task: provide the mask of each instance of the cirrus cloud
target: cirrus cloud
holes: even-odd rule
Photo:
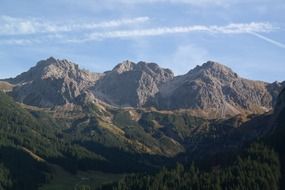
[[[36,18],[18,18],[2,15],[4,16],[0,16],[0,36],[9,35],[25,35],[43,33],[51,33],[70,32],[86,30],[90,30],[94,29],[118,27],[128,25],[140,24],[149,20],[149,18],[147,17],[124,18],[122,19],[112,20],[100,22],[91,22],[81,23],[77,22],[71,23],[55,23],[46,21],[42,19]]]
[[[35,18],[25,19],[6,16],[0,16],[0,36],[8,36],[8,38],[0,39],[0,44],[5,45],[26,45],[44,43],[44,42],[53,41],[57,43],[82,43],[107,39],[114,38],[128,39],[140,37],[158,36],[176,34],[199,32],[214,34],[250,34],[279,47],[284,48],[284,44],[264,36],[259,33],[268,33],[278,29],[278,28],[267,22],[236,23],[231,23],[227,25],[202,25],[180,26],[169,26],[146,28],[136,29],[114,30],[114,28],[119,28],[123,26],[129,26],[147,22],[151,18],[147,17],[140,17],[119,19],[100,22],[96,23],[92,22],[74,23],[52,23]],[[35,35],[31,38],[29,35]]]
[[[251,23],[232,23],[224,26],[210,25],[211,26],[203,25],[181,26],[168,27],[150,28],[146,29],[130,30],[118,30],[106,32],[96,32],[88,34],[82,38],[71,39],[67,42],[84,42],[97,40],[101,40],[111,38],[131,38],[135,37],[154,36],[158,36],[170,34],[185,33],[200,32],[204,32],[214,34],[242,34],[254,32],[257,33],[262,32],[262,33],[266,32],[270,32],[278,28],[268,23],[258,22],[253,22]]]

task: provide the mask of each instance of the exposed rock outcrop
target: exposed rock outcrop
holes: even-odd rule
[[[158,93],[153,101],[158,109],[190,109],[206,111],[217,117],[223,117],[229,115],[235,115],[244,112],[249,112],[256,113],[265,112],[271,109],[276,100],[276,98],[282,87],[281,83],[276,83],[270,84],[265,82],[248,80],[240,77],[228,67],[212,61],[208,61],[208,62],[191,70],[185,75],[176,77],[166,84],[162,85]]]
[[[59,105],[63,105],[67,103],[74,103],[77,97],[85,90],[96,82],[103,74],[96,74],[80,70],[78,65],[72,63],[66,60],[59,60],[52,57],[48,59],[38,62],[36,66],[32,68],[28,71],[19,75],[15,78],[8,81],[16,86],[11,94],[18,101],[30,105],[42,107],[49,107]]]
[[[216,62],[210,61],[189,71],[187,74],[175,77],[171,70],[162,68],[154,63],[124,61],[116,66],[112,70],[101,74],[88,72],[80,69],[78,65],[66,60],[60,60],[52,58],[38,62],[36,66],[14,78],[5,81],[12,84],[14,88],[11,94],[17,101],[30,105],[42,107],[49,107],[63,105],[69,103],[82,104],[96,100],[118,107],[155,107],[161,110],[186,109],[198,113],[198,114],[216,118],[236,115],[242,113],[263,113],[271,110],[275,103],[279,93],[285,84],[276,82],[271,84],[266,82],[249,80],[240,77],[229,68]]]
[[[165,83],[174,77],[173,72],[167,69],[160,68],[157,64],[153,63],[140,62],[136,64],[130,61],[126,61],[120,64],[119,64],[111,71],[107,72],[105,76],[95,85],[94,89],[94,93],[101,99],[111,104],[118,106],[125,106],[140,107],[144,105],[149,98],[154,96],[159,90],[159,86],[164,83]]]

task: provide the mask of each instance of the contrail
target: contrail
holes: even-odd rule
[[[248,32],[251,34],[255,36],[268,42],[281,48],[284,48],[285,50],[285,44],[279,42],[269,38],[257,33],[253,32]]]

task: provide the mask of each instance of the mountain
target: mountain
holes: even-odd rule
[[[128,173],[149,172],[153,173],[163,166],[172,167],[177,162],[187,165],[192,162],[200,163],[209,173],[200,173],[201,181],[206,180],[210,183],[212,179],[218,184],[228,179],[222,176],[232,176],[238,167],[243,172],[247,167],[256,166],[251,171],[259,174],[251,181],[263,183],[263,174],[274,175],[279,168],[277,155],[267,147],[260,146],[250,149],[251,153],[241,154],[241,158],[231,163],[232,157],[247,149],[245,147],[258,139],[276,150],[280,156],[282,170],[284,174],[284,119],[285,91],[280,92],[284,83],[269,83],[244,79],[240,77],[229,68],[218,63],[208,62],[195,68],[184,75],[175,77],[169,69],[160,68],[157,64],[142,62],[135,63],[128,61],[120,63],[111,70],[104,73],[93,73],[80,69],[79,66],[69,61],[51,58],[38,62],[36,66],[14,78],[0,81],[0,89],[6,93],[0,93],[0,189],[38,189],[41,185],[49,183],[57,187],[68,181],[74,184],[66,189],[75,189],[79,183],[84,189],[97,183],[90,175],[96,171],[124,174]],[[240,164],[234,165],[226,171],[222,170],[227,163]],[[267,165],[273,163],[277,166],[269,171]],[[219,178],[206,179],[202,177],[215,176]],[[240,178],[230,178],[237,183]],[[276,108],[271,112],[266,112],[273,107]],[[82,179],[86,173],[88,180]],[[102,172],[96,175],[101,179]],[[276,175],[274,181],[281,174]],[[208,166],[214,167],[213,171]],[[69,173],[63,176],[64,172]],[[265,168],[267,172],[262,172]],[[279,184],[274,182],[274,186]]]
[[[263,113],[269,111],[275,103],[275,100],[283,85],[277,82],[272,84],[264,82],[244,79],[239,76],[229,68],[216,62],[209,61],[201,66],[198,66],[184,75],[176,77],[172,80],[162,85],[158,93],[153,101],[158,109],[188,109],[195,110],[200,114],[206,113],[211,117],[222,117],[244,113]]]
[[[3,86],[7,86],[8,81],[13,87],[11,94],[17,102],[40,107],[50,107],[71,104],[83,105],[89,102],[100,102],[106,105],[118,107],[149,108],[153,107],[159,110],[187,110],[197,116],[212,118],[228,117],[240,114],[263,113],[271,110],[276,101],[278,94],[285,84],[276,82],[271,84],[266,82],[249,80],[240,77],[229,68],[216,62],[210,61],[206,62],[202,66],[198,66],[184,75],[175,77],[171,70],[162,68],[154,63],[124,61],[116,66],[110,71],[103,73],[93,73],[80,69],[78,65],[66,60],[60,60],[52,58],[38,62],[36,66],[12,79],[5,80],[5,85],[2,81]]]
[[[58,105],[63,105],[69,103],[76,103],[76,99],[90,86],[97,80],[101,77],[101,74],[96,74],[81,70],[78,65],[74,64],[69,61],[65,60],[59,60],[52,57],[48,59],[38,62],[36,66],[12,79],[6,80],[15,86],[11,94],[15,99],[16,101],[25,103],[25,104],[42,107],[50,107]]]
[[[267,190],[272,189],[277,190],[285,189],[285,154],[284,150],[285,138],[285,89],[283,89],[277,97],[273,112],[258,116],[253,118],[236,128],[235,136],[231,136],[227,134],[221,138],[214,137],[211,147],[205,152],[211,152],[214,147],[218,144],[220,149],[224,146],[228,146],[230,141],[225,141],[221,144],[218,143],[219,139],[236,139],[239,135],[241,128],[247,129],[252,128],[267,128],[266,133],[261,133],[257,130],[243,131],[241,136],[248,135],[258,132],[260,134],[233,152],[228,152],[224,150],[220,152],[200,158],[196,162],[190,161],[183,164],[177,164],[176,167],[164,168],[155,173],[143,173],[132,175],[128,175],[117,183],[105,185],[102,189],[114,189],[118,190],[133,189],[143,190],[148,189],[154,190],[159,189],[203,189],[207,190],[212,189],[262,189]],[[190,155],[195,157],[195,154]]]
[[[94,93],[100,98],[110,104],[118,106],[125,106],[140,107],[144,105],[149,98],[154,96],[159,90],[159,86],[164,83],[172,79],[174,76],[173,72],[167,69],[160,68],[157,64],[153,63],[140,62],[136,64],[130,61],[126,61],[120,64],[119,64],[111,71],[106,73],[104,77],[95,85],[94,89]]]

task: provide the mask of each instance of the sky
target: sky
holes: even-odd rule
[[[154,62],[165,68],[169,68],[177,75],[185,74],[191,69],[209,60],[221,63],[231,68],[241,76],[246,78],[271,82],[285,80],[285,0],[279,0],[79,0],[0,0],[0,78],[13,77],[27,70],[39,61],[52,56],[59,59],[67,59],[78,64],[82,68],[95,72],[103,72],[111,69],[117,64],[125,60]]]

